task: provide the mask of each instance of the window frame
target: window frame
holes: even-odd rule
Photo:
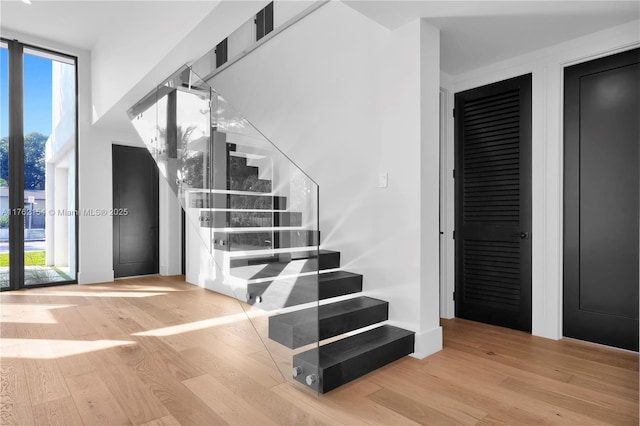
[[[78,57],[46,48],[0,37],[0,46],[8,50],[8,107],[9,111],[8,128],[9,152],[8,156],[9,170],[9,206],[10,212],[24,212],[24,73],[24,54],[41,57],[73,65],[75,82],[74,93],[75,110],[74,123],[75,211],[79,209],[79,158],[78,154],[79,134]],[[77,283],[79,268],[79,216],[74,214],[75,238],[70,244],[75,244],[75,264],[74,279],[68,280],[29,285],[25,285],[24,254],[24,217],[20,214],[9,214],[9,286],[1,288],[2,291],[70,284]],[[12,256],[11,253],[21,253],[17,256]]]

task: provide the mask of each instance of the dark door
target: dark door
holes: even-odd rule
[[[114,209],[113,224],[114,276],[122,277],[159,273],[159,236],[158,171],[155,163],[148,151],[143,148],[113,145],[113,205]]]
[[[468,319],[527,331],[531,329],[531,74],[459,93],[455,95],[456,191],[456,283],[455,302],[456,316]]]
[[[639,216],[640,62],[640,48],[626,52],[566,68],[565,73],[565,107],[564,128],[565,160],[564,195],[564,336],[571,337],[638,351]]]

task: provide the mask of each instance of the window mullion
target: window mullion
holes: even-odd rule
[[[9,207],[10,211],[9,220],[10,272],[10,281],[12,288],[16,289],[24,285],[24,162],[24,113],[23,58],[23,45],[16,40],[9,42],[9,166]]]

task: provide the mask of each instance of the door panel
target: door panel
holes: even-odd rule
[[[531,243],[530,238],[531,216],[531,76],[527,75],[456,94],[456,292],[456,316],[473,320],[529,331],[531,330]]]
[[[565,72],[565,168],[564,335],[638,351],[639,209],[639,151],[640,127],[637,120],[640,115],[640,48],[631,51],[567,68]]]
[[[121,277],[154,274],[159,273],[159,237],[158,170],[147,149],[141,148],[113,145],[113,198],[114,214],[113,218],[114,232],[114,277]]]

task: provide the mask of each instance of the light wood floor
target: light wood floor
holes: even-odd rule
[[[555,342],[519,332],[461,320],[444,321],[444,350],[422,361],[408,357],[318,398],[283,380],[237,301],[185,284],[180,277],[153,277],[92,286],[66,286],[1,293],[1,424],[117,425],[130,424],[166,425],[263,424],[472,424],[595,424],[638,425],[638,355],[568,340]]]

